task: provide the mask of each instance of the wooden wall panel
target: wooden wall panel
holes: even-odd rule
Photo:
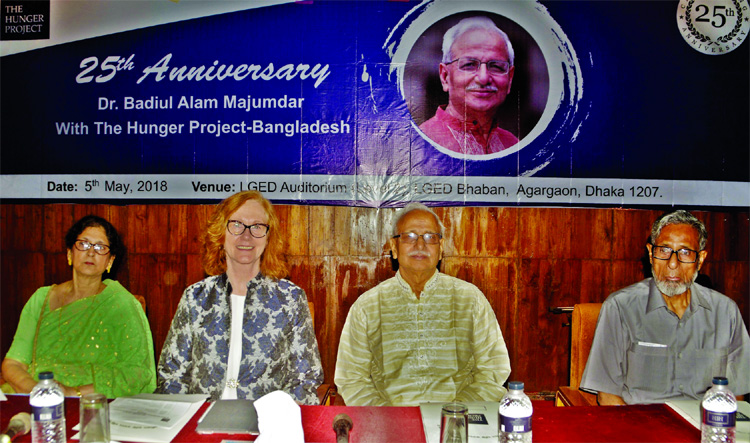
[[[303,206],[279,206],[277,214],[282,222],[281,226],[285,236],[287,252],[290,256],[308,256],[309,244],[309,223],[308,219],[309,211],[307,207]]]
[[[578,294],[575,303],[583,303],[596,302],[600,301],[602,293],[611,293],[606,289],[612,287],[612,266],[610,261],[600,260],[581,260],[581,281],[580,288],[577,288]]]
[[[351,240],[349,250],[347,255],[356,257],[357,256],[382,257],[385,253],[385,249],[388,242],[392,235],[392,221],[393,211],[386,209],[360,208],[350,208],[351,213],[350,217],[351,227]]]
[[[718,290],[733,299],[738,305],[741,311],[745,313],[745,319],[750,313],[750,300],[742,295],[747,292],[747,287],[750,286],[750,267],[747,262],[713,262],[706,261],[701,269],[701,273],[708,277],[713,288]]]
[[[462,208],[445,208],[441,219],[447,232],[452,232],[452,236],[446,236],[444,255],[460,257],[513,257],[518,246],[518,210],[511,208],[475,208],[471,211],[462,210]]]
[[[52,252],[43,254],[44,260],[44,271],[39,275],[44,278],[44,286],[61,283],[61,282],[72,279],[72,273],[71,268],[67,263],[67,252]],[[51,276],[61,276],[61,280],[53,280]]]
[[[336,356],[334,346],[326,346],[325,344],[338,343],[334,340],[335,326],[331,326],[331,320],[336,318],[334,311],[337,305],[331,303],[326,299],[327,289],[331,287],[330,274],[330,257],[312,257],[305,259],[298,257],[293,257],[289,260],[290,274],[289,279],[294,282],[300,282],[299,286],[305,291],[309,302],[314,302],[314,326],[323,364],[324,374],[331,373],[334,369],[332,362],[335,362]]]
[[[510,328],[514,316],[513,314],[515,307],[512,303],[516,300],[517,275],[516,262],[510,259],[492,258],[447,257],[443,260],[442,267],[443,272],[474,284],[483,292],[494,310],[499,323],[503,330]]]
[[[730,261],[748,261],[748,257],[749,249],[747,245],[750,241],[750,221],[747,216],[747,213],[741,214],[711,213],[707,213],[704,220],[707,224],[707,229],[709,233],[709,239],[707,245],[709,251],[709,255],[713,257],[723,257]]]
[[[640,258],[636,259],[611,261],[611,268],[609,271],[611,282],[608,288],[601,293],[607,294],[601,299],[603,301],[607,295],[619,289],[635,283],[645,278],[643,263]]]
[[[741,312],[743,312],[746,325],[750,328],[750,323],[747,318],[750,317],[750,297],[748,297],[748,287],[750,287],[750,263],[746,262],[733,261],[731,262],[726,262],[722,275],[717,274],[714,278],[722,280],[714,286],[720,288],[726,294],[730,295],[737,303]]]
[[[569,352],[569,330],[561,325],[568,320],[566,316],[551,314],[550,308],[558,306],[571,306],[580,301],[581,285],[581,260],[540,259],[522,259],[519,283],[519,301],[516,307],[516,316],[512,329],[515,333],[513,342],[515,361],[522,363],[513,367],[513,378],[521,380],[530,380],[534,390],[541,390],[545,386],[558,386],[567,384]],[[538,358],[531,358],[535,353]]]
[[[316,222],[309,225],[309,247],[310,254],[314,256],[347,255],[349,248],[348,246],[351,233],[351,224],[348,218],[344,220],[349,214],[349,207],[314,206],[309,209],[310,215],[310,219]]]
[[[44,220],[42,221],[45,229],[41,231],[43,244],[43,250],[49,252],[58,252],[63,253],[66,251],[64,237],[68,227],[69,227],[77,220],[73,218],[73,205],[60,205],[56,207],[53,205],[46,205],[42,207]],[[59,229],[51,229],[52,226],[59,227]]]
[[[142,295],[146,299],[147,311],[155,344],[155,351],[158,356],[171,324],[171,320],[184,290],[190,283],[185,281],[186,269],[186,256],[174,254],[133,254],[128,262],[128,266],[130,281],[126,287],[134,294]]]
[[[519,253],[521,258],[536,258],[534,259],[565,257],[570,256],[571,242],[570,228],[571,224],[570,218],[572,209],[563,208],[559,209],[551,208],[530,208],[526,210],[522,210],[519,219]]]
[[[13,206],[7,215],[10,225],[3,239],[5,244],[9,245],[10,250],[31,252],[32,251],[40,251],[42,242],[42,234],[44,227],[43,212],[41,206]]]
[[[203,242],[205,231],[205,227],[212,213],[212,206],[202,205],[195,206],[187,206],[186,210],[188,219],[187,230],[187,234],[186,253],[191,254],[200,254],[201,246]]]
[[[560,230],[571,230],[571,243],[570,258],[580,259],[609,260],[612,256],[612,250],[614,246],[612,239],[612,230],[613,216],[612,211],[605,211],[593,209],[572,209],[571,214],[570,224],[555,226]]]
[[[645,255],[645,244],[653,220],[662,212],[653,210],[550,208],[434,208],[447,230],[441,271],[475,284],[484,292],[496,314],[511,355],[512,378],[525,381],[529,391],[550,391],[567,382],[570,337],[567,316],[551,314],[548,308],[604,300],[609,293],[643,279],[649,268]],[[9,348],[23,304],[38,287],[70,280],[70,269],[66,262],[64,234],[73,222],[89,212],[105,217],[118,227],[128,251],[116,278],[134,293],[145,296],[157,359],[184,288],[204,278],[200,252],[205,225],[215,206],[209,205],[5,204],[0,205],[0,273],[1,306],[0,349],[3,355]],[[314,303],[315,325],[327,383],[333,380],[339,336],[351,304],[364,292],[394,274],[388,255],[388,242],[396,212],[392,209],[316,206],[277,205],[289,255],[290,279],[305,290],[309,300]],[[737,302],[747,323],[750,319],[750,220],[747,212],[699,212],[695,214],[707,223],[709,232],[708,257],[703,270],[717,290],[725,293]]]
[[[44,255],[40,253],[21,252],[17,253],[3,251],[0,267],[0,290],[2,294],[0,306],[0,332],[3,344],[2,351],[3,357],[8,350],[17,329],[20,314],[25,304],[37,288],[44,285]],[[32,275],[23,275],[17,271],[22,268],[38,270]],[[4,212],[2,221],[6,220]]]
[[[0,268],[0,288],[2,295],[0,305],[2,309],[0,316],[0,332],[3,344],[2,355],[4,356],[9,347],[17,327],[20,314],[25,304],[36,289],[45,285],[45,255],[40,252],[3,252]],[[21,273],[20,269],[36,270],[35,272]]]
[[[651,227],[654,221],[662,213],[658,211],[625,210],[614,211],[613,218],[613,230],[612,242],[613,246],[612,255],[612,259],[640,260],[646,252],[645,245],[649,237]]]

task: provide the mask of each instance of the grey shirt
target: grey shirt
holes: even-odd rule
[[[691,302],[681,319],[668,308],[653,280],[649,278],[611,294],[603,304],[599,317],[590,353],[580,386],[584,390],[620,395],[626,403],[653,403],[679,399],[700,399],[711,385],[713,376],[726,376],[729,381],[729,387],[736,396],[750,392],[750,338],[736,303],[725,295],[694,283],[691,288]]]

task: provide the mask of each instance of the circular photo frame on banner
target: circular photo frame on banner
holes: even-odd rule
[[[395,72],[400,92],[407,105],[414,127],[423,139],[440,152],[456,158],[476,160],[489,160],[501,158],[517,153],[537,140],[538,152],[532,156],[537,160],[522,167],[519,173],[532,172],[544,166],[552,156],[556,140],[564,132],[560,128],[571,125],[582,97],[583,81],[577,56],[566,35],[541,4],[534,2],[449,2],[437,0],[413,9],[390,35],[384,47],[391,48],[391,73]],[[484,108],[479,105],[472,109],[469,101],[451,100],[450,93],[461,94],[458,82],[451,85],[448,71],[458,72],[457,58],[473,55],[475,66],[467,66],[478,73],[489,73],[488,60],[508,61],[506,52],[512,52],[512,66],[506,74],[502,63],[492,65],[497,81],[483,80],[465,88],[482,88],[477,83],[487,83],[489,91],[479,91],[479,95],[491,96],[497,89],[507,93]],[[480,22],[490,22],[506,35],[512,50],[506,51],[503,44],[495,45],[499,51],[485,51],[477,50],[481,42],[472,49],[458,54],[444,54],[444,38],[447,32],[453,33],[453,48],[462,36],[449,30],[464,20],[475,18]],[[445,111],[450,111],[448,105],[453,102],[463,107],[467,118],[471,109],[494,111],[494,119],[489,131],[483,126],[485,137],[472,138],[471,131],[456,131],[456,121],[464,129],[473,124],[482,126],[478,118],[454,119],[452,128]],[[435,133],[435,119],[443,119],[444,129]],[[471,34],[470,30],[462,32],[464,39]],[[465,144],[457,147],[451,138]],[[484,144],[484,152],[475,148]]]
[[[404,71],[408,107],[413,121],[419,128],[421,133],[447,152],[483,156],[510,149],[531,132],[541,118],[549,96],[549,77],[546,62],[538,45],[528,32],[513,21],[499,15],[473,11],[452,15],[440,20],[428,28],[415,43],[408,56]],[[469,127],[473,126],[471,118],[455,119],[444,113],[452,109],[462,109],[464,115],[470,114],[472,92],[476,96],[480,113],[486,115],[489,121],[494,121],[493,136],[483,140],[473,140],[471,129],[465,134],[447,126],[463,126],[464,120]],[[474,73],[462,71],[465,67],[459,66],[463,60],[475,60],[465,54],[474,55],[492,60],[505,57],[497,67],[481,66]],[[491,41],[481,38],[464,51],[456,53],[455,46],[475,36],[488,37]],[[444,53],[443,45],[447,34],[456,34],[456,29],[459,33],[454,41],[453,52]],[[492,35],[492,25],[504,33],[511,49],[507,50],[502,37]],[[508,53],[513,53],[513,62],[506,73],[499,72],[509,58]],[[489,145],[489,152],[479,152],[484,145]],[[455,141],[456,136],[461,138],[461,143]],[[498,56],[492,54],[499,52],[505,54]],[[475,69],[471,63],[467,67]],[[493,43],[500,44],[493,48]]]

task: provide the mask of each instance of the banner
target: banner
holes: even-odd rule
[[[1,199],[102,200],[164,200],[219,199],[243,189],[258,189],[274,201],[396,207],[413,200],[445,205],[638,205],[750,206],[750,75],[747,33],[750,28],[748,0],[614,1],[314,1],[292,2],[90,1],[68,2],[52,0],[47,11],[24,13],[45,1],[4,1],[0,87]]]

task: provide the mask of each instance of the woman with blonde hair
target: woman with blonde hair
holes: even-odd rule
[[[302,404],[318,403],[316,389],[323,382],[321,362],[305,293],[302,289],[285,279],[287,269],[283,254],[284,242],[273,206],[258,191],[244,191],[231,196],[218,205],[208,222],[202,252],[204,268],[209,277],[188,287],[181,298],[162,351],[157,371],[157,393],[201,393],[210,395],[212,399],[256,399],[275,390],[283,390]]]

